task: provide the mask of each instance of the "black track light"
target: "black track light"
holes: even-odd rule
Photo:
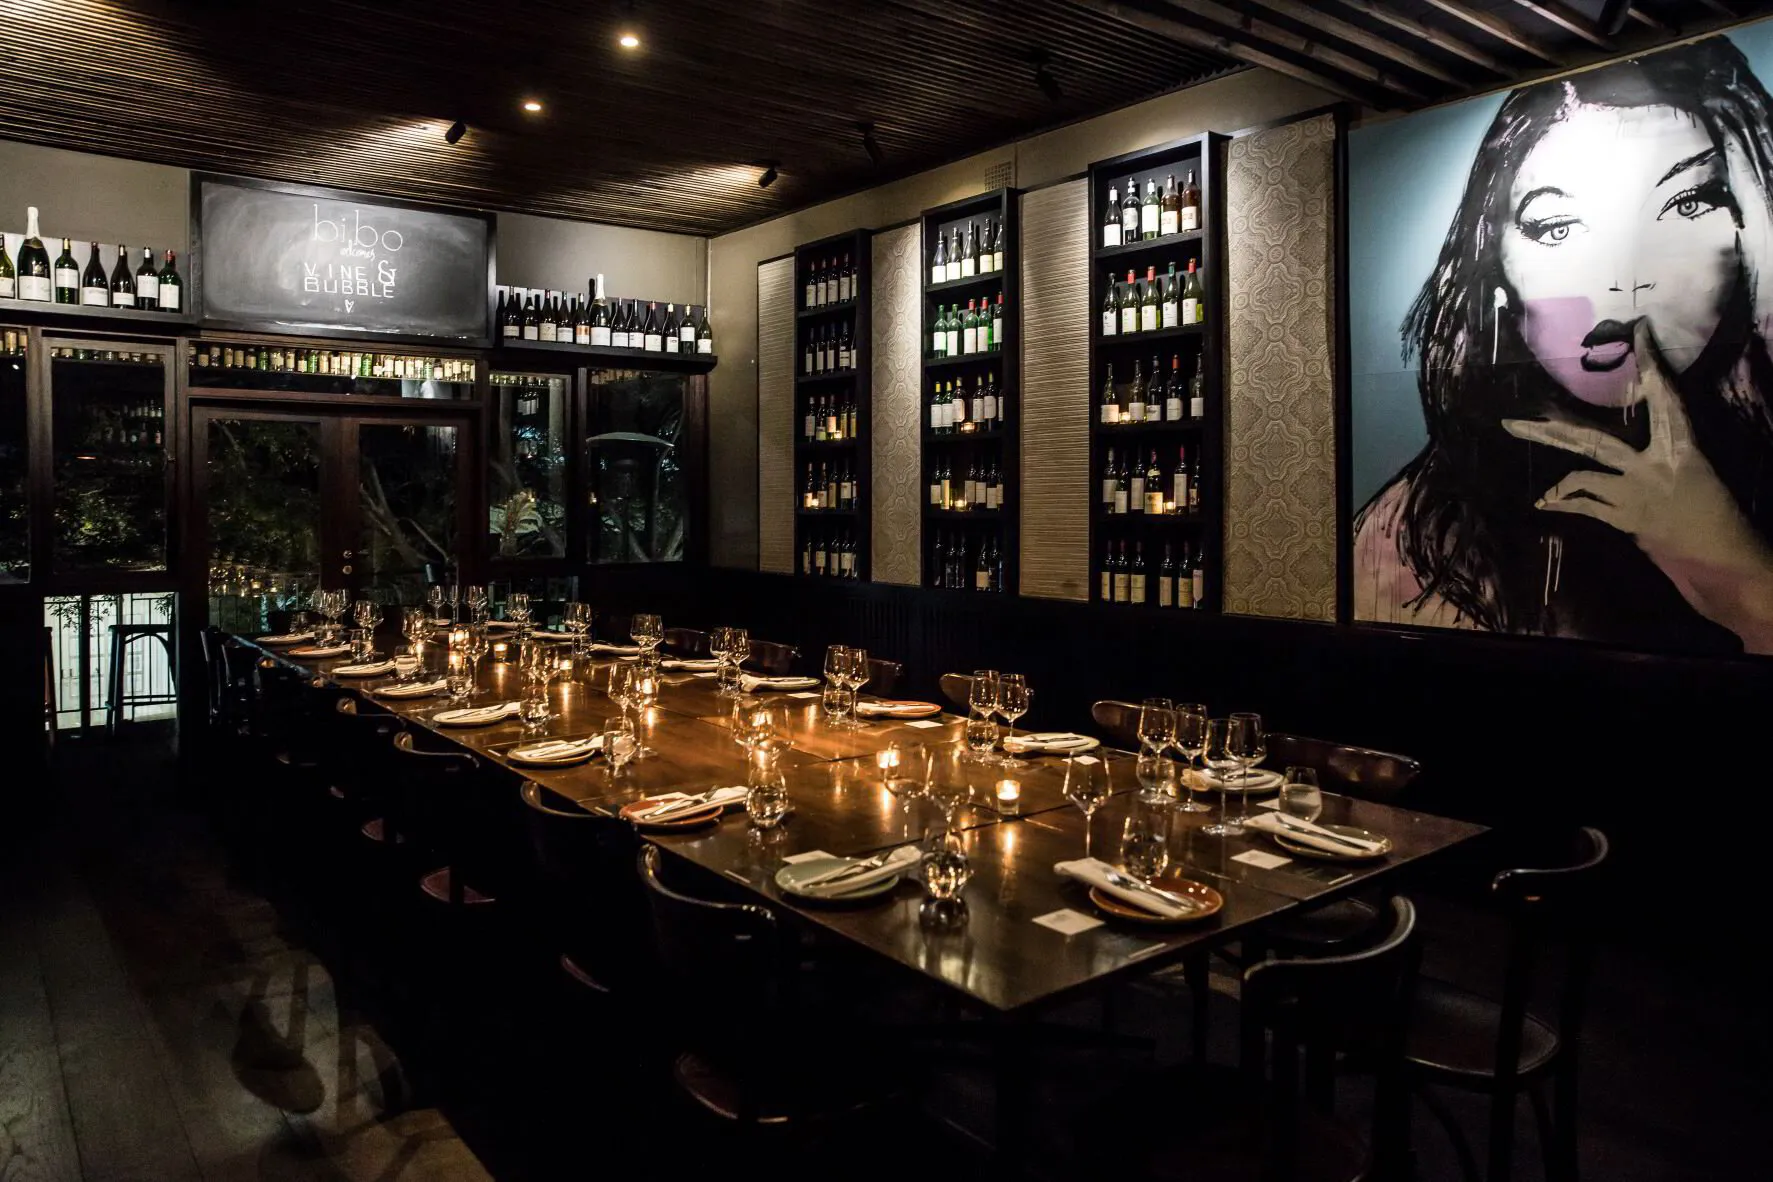
[[[866,121],[860,121],[855,125],[861,134],[861,142],[872,162],[877,167],[883,165],[885,160],[884,152],[874,135],[874,123]]]
[[[758,179],[759,186],[766,189],[776,182],[779,176],[777,163],[772,161],[761,162],[765,170]]]
[[[1034,67],[1033,82],[1048,100],[1056,103],[1063,101],[1065,96],[1063,90],[1055,76],[1050,71],[1050,55],[1045,49],[1036,49],[1027,54],[1027,59]]]
[[[446,143],[453,145],[459,142],[466,134],[468,127],[464,121],[457,119],[448,129],[445,134]]]

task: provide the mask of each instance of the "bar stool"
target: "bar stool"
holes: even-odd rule
[[[177,703],[177,667],[170,622],[160,623],[114,624],[110,626],[109,669],[106,715],[108,731],[114,735],[123,709],[128,706]],[[166,654],[170,673],[168,690],[163,693],[129,693],[123,686],[129,647],[143,638],[153,638],[160,642]]]

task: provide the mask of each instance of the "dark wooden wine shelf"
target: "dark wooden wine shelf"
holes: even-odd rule
[[[1132,333],[1104,335],[1099,331],[1095,334],[1097,342],[1103,347],[1112,347],[1199,336],[1206,332],[1208,324],[1194,324],[1165,329],[1161,329]]]
[[[1150,240],[1142,240],[1113,247],[1093,246],[1091,254],[1094,259],[1113,258],[1143,254],[1152,251],[1173,247],[1180,244],[1198,242],[1204,238],[1203,232],[1197,230],[1170,235]],[[1092,232],[1099,236],[1101,232],[1101,225],[1093,225]]]
[[[87,323],[109,327],[114,324],[141,324],[166,328],[189,327],[197,322],[189,313],[66,304],[11,298],[0,298],[0,316],[54,319],[72,324]]]
[[[1011,350],[1003,349],[969,354],[961,354],[951,357],[942,357],[926,356],[924,362],[925,370],[958,368],[968,365],[1001,360]]]
[[[500,342],[490,353],[490,362],[493,369],[532,369],[538,366],[560,366],[562,357],[574,357],[590,368],[636,369],[699,374],[709,373],[718,363],[717,355],[609,348],[567,343],[535,341],[519,341],[515,343]],[[404,353],[422,352],[424,346],[403,346],[392,351]]]
[[[1149,421],[1131,423],[1103,424],[1098,420],[1092,423],[1092,431],[1110,439],[1120,436],[1130,436],[1140,434],[1194,434],[1203,430],[1208,422],[1207,418],[1157,422]]]
[[[933,295],[971,288],[1002,283],[1005,271],[993,271],[978,275],[952,280],[946,280],[940,283],[925,282],[924,289],[926,293]]]
[[[858,438],[837,440],[797,440],[795,445],[797,449],[811,449],[815,450],[844,449],[856,447],[862,441]]]
[[[828,304],[814,308],[807,308],[799,310],[796,315],[797,320],[803,320],[816,319],[834,314],[854,311],[858,306],[858,301],[853,300],[836,303]]]
[[[988,442],[1001,440],[1012,437],[1012,433],[998,429],[968,432],[940,433],[925,431],[922,439],[926,446],[939,446],[947,444],[962,444],[972,442]]]
[[[798,375],[795,380],[797,385],[808,385],[852,381],[862,376],[862,370],[856,369],[823,374],[805,375]]]

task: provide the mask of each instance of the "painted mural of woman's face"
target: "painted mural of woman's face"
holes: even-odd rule
[[[1622,108],[1576,106],[1527,153],[1513,186],[1500,252],[1505,278],[1519,302],[1523,338],[1539,362],[1568,393],[1594,406],[1623,406],[1632,401],[1636,368],[1631,341],[1635,323],[1646,316],[1669,365],[1684,372],[1715,333],[1740,272],[1734,199],[1727,183],[1725,161],[1702,125],[1685,113],[1666,106]]]

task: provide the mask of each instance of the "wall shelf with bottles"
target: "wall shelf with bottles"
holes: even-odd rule
[[[705,306],[635,298],[608,297],[601,274],[593,277],[588,294],[498,286],[495,310],[498,349],[577,354],[593,367],[639,368],[704,374],[716,365],[712,327]]]
[[[795,253],[796,276],[795,385],[793,429],[795,434],[795,569],[802,576],[862,580],[870,578],[871,511],[871,280],[872,230],[861,229],[798,247]]]
[[[1221,602],[1223,341],[1226,310],[1222,271],[1225,257],[1224,136],[1210,133],[1099,161],[1090,167],[1091,277],[1096,316],[1090,332],[1092,509],[1090,515],[1091,597],[1093,602],[1158,609],[1218,610]]]
[[[553,342],[519,341],[496,346],[492,355],[495,366],[517,368],[577,363],[592,368],[619,369],[639,369],[679,373],[706,374],[718,364],[718,357],[711,353],[675,353]]]
[[[356,398],[386,398],[458,401],[476,398],[480,363],[475,357],[413,349],[332,348],[274,338],[205,337],[189,341],[185,361],[188,386],[195,391],[257,392],[314,396],[347,395]]]
[[[921,468],[926,494],[923,501],[924,584],[934,588],[1016,594],[1019,584],[1020,357],[1018,192],[1001,189],[924,211],[921,216],[923,270],[921,400]]]

